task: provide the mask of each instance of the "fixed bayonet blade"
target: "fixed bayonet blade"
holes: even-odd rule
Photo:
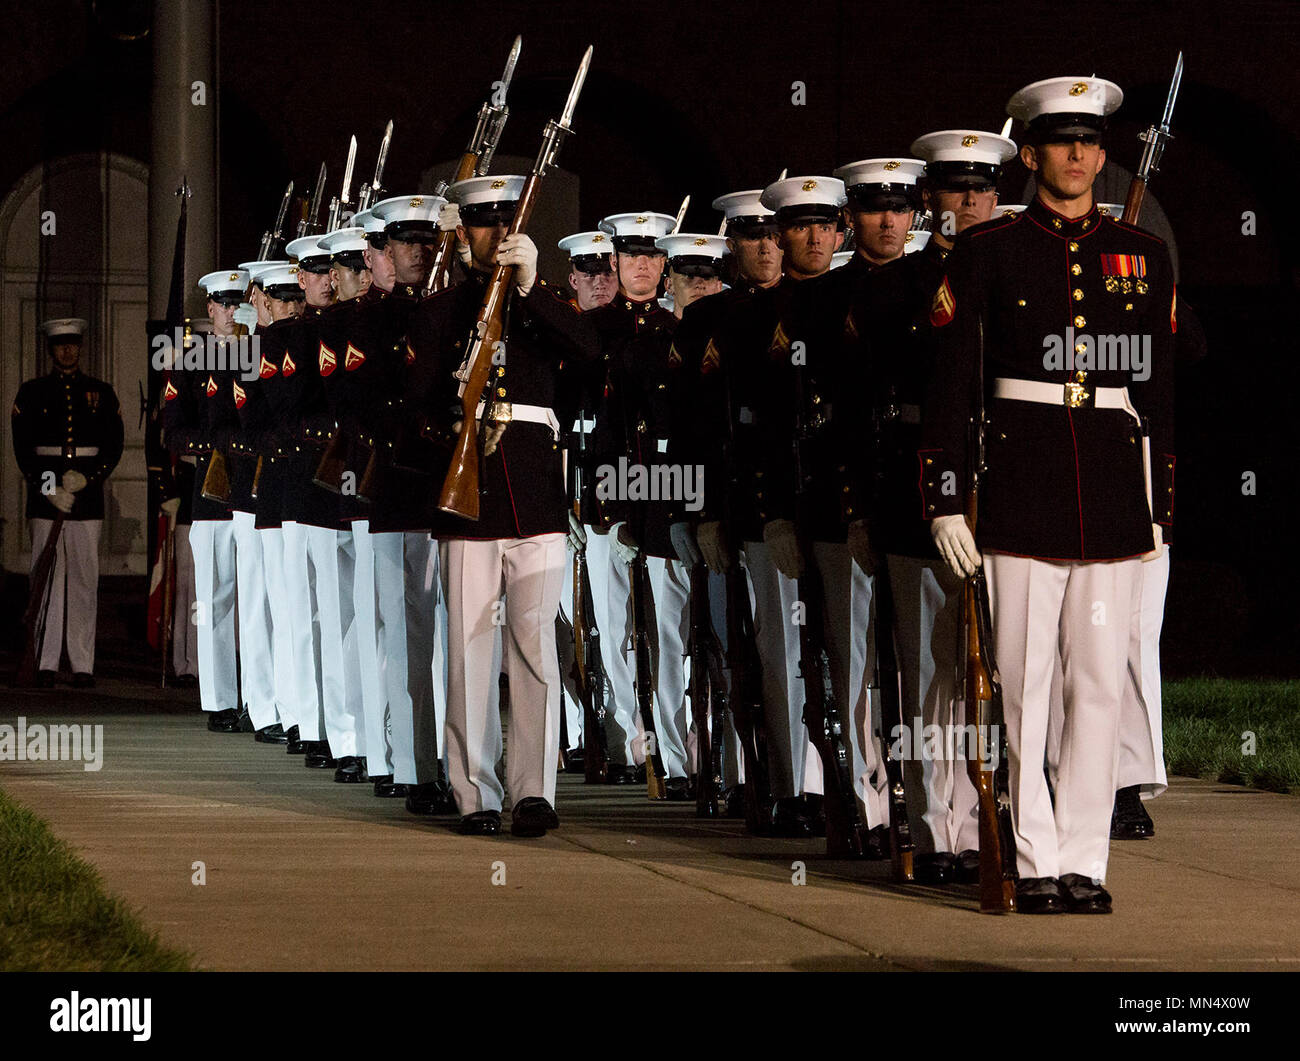
[[[778,181],[786,179],[788,172],[788,168],[783,168],[778,178]]]
[[[350,192],[357,149],[357,141],[354,134],[350,140],[349,150],[343,178],[342,190],[339,199],[340,206],[345,207],[351,204]]]
[[[289,181],[281,201],[276,217],[275,223],[272,231],[275,238],[279,239],[283,238],[285,221],[287,217],[287,213],[292,197],[294,187],[293,180]]]
[[[327,173],[326,163],[322,162],[320,168],[314,192],[309,207],[309,217],[308,222],[310,226],[314,227],[318,225],[318,219],[325,188]]]
[[[688,194],[684,199],[677,214],[674,226],[672,230],[672,234],[677,234],[680,230],[690,203],[690,195]]]
[[[510,51],[500,82],[501,86],[500,98],[504,103],[521,50],[522,40],[521,36],[517,34]]]
[[[382,188],[382,179],[393,132],[393,122],[390,118],[381,144],[372,181],[370,186],[372,198],[377,199]]]
[[[586,50],[572,85],[561,116],[558,125],[567,131],[570,127],[572,115],[583,86],[594,50],[593,46],[589,46]]]
[[[1168,131],[1171,122],[1184,68],[1183,55],[1181,50],[1178,55],[1175,69],[1169,93],[1161,122],[1161,130]]]
[[[1013,124],[1013,119],[1009,117],[1005,121],[1001,131],[1001,137],[1008,138]]]

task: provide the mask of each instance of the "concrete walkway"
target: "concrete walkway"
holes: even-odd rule
[[[1300,970],[1300,799],[1181,778],[1151,808],[1158,830],[1153,840],[1114,844],[1108,885],[1117,911],[1109,917],[991,917],[978,914],[975,890],[892,885],[887,864],[827,861],[823,841],[753,840],[737,821],[697,822],[692,804],[649,804],[641,787],[593,788],[574,775],[561,776],[557,805],[563,827],[542,840],[460,838],[449,819],[416,819],[397,801],[374,799],[368,786],[341,786],[276,747],[206,731],[193,693],[161,692],[110,679],[93,691],[6,692],[2,722],[103,724],[104,768],[87,773],[80,763],[0,762],[0,788],[47,820],[168,943],[194,951],[203,967],[228,970],[607,969],[881,969]],[[195,861],[206,866],[206,885],[192,884]],[[796,861],[806,866],[806,885],[793,885]]]

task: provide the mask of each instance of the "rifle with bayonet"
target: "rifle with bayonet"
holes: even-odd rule
[[[508,117],[506,98],[521,49],[521,37],[516,35],[501,80],[495,83],[490,98],[482,104],[474,131],[450,182],[439,182],[434,194],[442,195],[451,184],[487,173]],[[433,265],[426,288],[426,293],[432,293],[446,288],[455,253],[456,232],[441,232],[435,247]]]
[[[1170,127],[1183,72],[1183,57],[1180,50],[1177,58],[1176,65],[1166,103],[1159,125],[1152,125],[1138,136],[1145,144],[1139,166],[1130,185],[1125,204],[1122,220],[1127,223],[1137,225],[1150,176],[1157,172],[1167,143],[1173,138]]]
[[[596,621],[584,544],[574,550],[574,565],[572,619],[574,649],[573,674],[583,709],[584,782],[591,784],[603,784],[608,778],[608,749],[606,731],[605,678],[601,653],[600,636]],[[573,512],[580,526],[582,521],[583,468],[586,456],[586,428],[580,411],[578,452],[574,465],[574,493]]]
[[[968,729],[974,727],[978,754],[968,762],[968,772],[978,796],[980,910],[984,913],[1015,912],[1017,871],[1014,835],[1010,814],[1009,775],[1000,683],[993,655],[988,589],[981,567],[965,581],[963,603],[963,631],[966,644],[965,655],[964,696]],[[973,536],[976,529],[979,484],[986,470],[984,449],[985,427],[983,357],[983,318],[978,321],[977,365],[974,414],[970,424],[971,435],[969,481],[966,503],[966,518]]]
[[[391,119],[387,124],[386,130],[382,140],[372,180],[363,184],[359,193],[357,210],[358,214],[368,209],[373,203],[377,202],[383,189],[382,180],[392,136],[393,128],[393,123]]]
[[[644,731],[645,766],[648,798],[652,800],[663,800],[667,799],[666,774],[659,748],[653,706],[656,673],[651,649],[648,612],[646,602],[651,593],[646,559],[643,551],[639,551],[629,566],[635,666],[634,671],[635,696]]]
[[[799,546],[805,558],[804,571],[797,579],[798,598],[803,607],[802,621],[799,625],[800,672],[805,688],[804,724],[823,765],[824,802],[828,856],[835,858],[865,857],[869,851],[868,831],[859,814],[854,790],[846,728],[842,711],[836,699],[824,631],[825,611],[822,581],[813,556],[810,521],[811,489],[815,460],[812,450],[819,431],[825,426],[819,402],[817,413],[811,413],[806,402],[803,368],[797,367],[794,374],[794,398],[796,405],[796,426],[793,448],[794,455],[796,530]]]
[[[278,244],[282,244],[284,240],[284,227],[289,206],[292,199],[294,184],[291,179],[286,188],[276,215],[274,226],[263,234],[258,253],[257,261],[269,261]]]
[[[299,238],[309,235],[320,234],[319,213],[325,187],[327,173],[326,164],[322,161],[312,198],[303,204],[303,215],[297,227],[297,234]]]
[[[721,647],[713,627],[710,607],[708,570],[701,560],[693,565],[690,574],[688,657],[690,661],[689,692],[696,735],[696,816],[703,818],[717,818],[721,812],[720,803],[723,788],[722,765],[722,743],[728,699],[726,681],[723,673]]]
[[[333,232],[337,230],[343,210],[351,206],[351,199],[350,192],[357,147],[356,136],[351,137],[340,196],[331,198],[325,232]]]
[[[494,357],[503,333],[509,296],[514,284],[514,266],[497,265],[492,272],[469,344],[465,361],[469,368],[461,399],[461,425],[450,465],[441,490],[438,506],[440,510],[473,520],[479,517],[481,455],[480,434],[485,438],[490,422],[507,423],[510,417],[509,406],[485,400]],[[544,177],[554,165],[560,148],[571,131],[570,123],[589,65],[593,49],[588,47],[573,82],[560,119],[548,122],[539,153],[519,199],[508,235],[523,234],[534,209]]]

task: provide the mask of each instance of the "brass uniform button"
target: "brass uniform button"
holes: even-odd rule
[[[1086,324],[1086,319],[1081,315],[1074,317],[1074,326],[1077,328],[1083,328]]]
[[[1076,276],[1080,275],[1082,271],[1081,264],[1076,263],[1071,266],[1071,273]]]
[[[1072,292],[1072,296],[1075,301],[1082,301],[1084,297],[1083,289],[1075,288]]]
[[[1079,244],[1075,241],[1071,241],[1069,244],[1069,250],[1072,252],[1077,252],[1079,249]]]

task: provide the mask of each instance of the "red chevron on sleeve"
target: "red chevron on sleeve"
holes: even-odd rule
[[[954,298],[947,276],[933,298],[930,315],[930,321],[933,327],[942,327],[954,320],[956,307]]]

